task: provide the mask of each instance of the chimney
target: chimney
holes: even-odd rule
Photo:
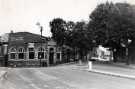
[[[10,33],[14,33],[12,29]]]

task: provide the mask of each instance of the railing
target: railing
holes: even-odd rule
[[[4,62],[4,56],[0,56],[0,68],[2,65],[3,67],[5,63]]]
[[[9,60],[8,63],[9,66],[12,67],[40,67],[40,60],[19,60],[21,61],[17,60]],[[46,62],[48,62],[46,60],[42,60],[41,63]]]

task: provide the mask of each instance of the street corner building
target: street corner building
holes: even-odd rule
[[[33,66],[38,67],[38,66],[42,67],[51,65],[57,63],[55,62],[60,62],[62,58],[61,57],[61,48],[57,46],[56,42],[51,38],[48,38],[43,36],[41,37],[40,35],[27,32],[20,32],[14,33],[12,32],[8,34],[1,37],[1,46],[0,47],[4,50],[1,50],[1,53],[6,53],[2,55],[4,55],[4,58],[6,54],[7,56],[7,62],[8,66],[15,67],[28,67]],[[2,40],[6,41],[6,43],[2,41]],[[6,61],[5,58],[4,61]]]

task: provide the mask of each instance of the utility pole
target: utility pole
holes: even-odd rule
[[[43,25],[42,27],[38,21],[36,25],[39,26],[41,34],[41,51],[43,51],[42,49],[43,39],[42,41],[42,37]],[[42,56],[42,52],[39,56],[40,60],[40,67],[42,67],[41,62]]]
[[[126,51],[126,64],[129,65],[129,45],[132,41],[132,40],[128,38],[127,40]]]

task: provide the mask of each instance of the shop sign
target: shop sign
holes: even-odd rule
[[[28,47],[30,48],[34,48],[34,43],[28,43]]]

